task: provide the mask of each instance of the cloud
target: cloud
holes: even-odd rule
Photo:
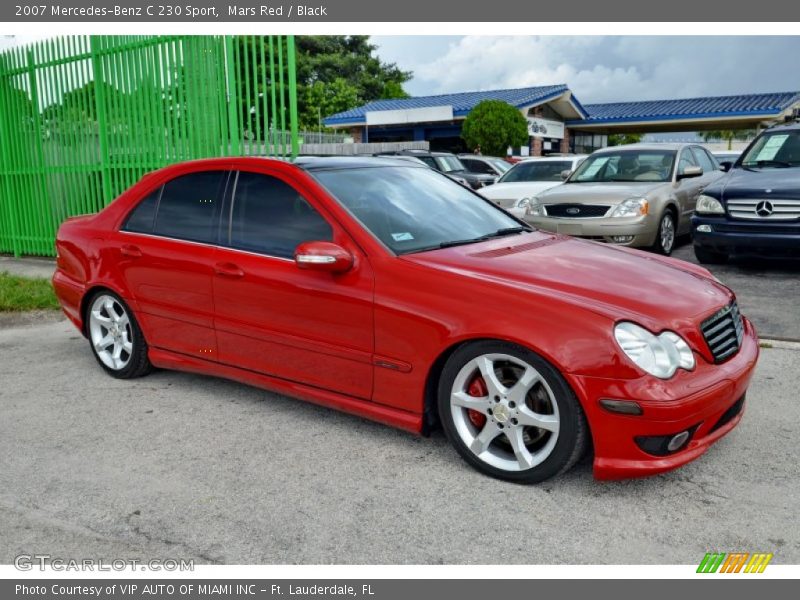
[[[567,83],[583,103],[800,90],[800,69],[787,70],[785,65],[800,53],[800,37],[789,36],[495,36],[436,37],[396,36],[389,46],[376,37],[382,59],[397,62],[400,67],[414,71],[414,80],[406,87],[416,95]]]

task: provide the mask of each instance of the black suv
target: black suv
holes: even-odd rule
[[[723,263],[732,255],[781,256],[800,257],[800,123],[772,127],[758,136],[732,165],[728,165],[727,175],[710,184],[699,197],[692,223],[694,249],[698,260],[703,263]]]
[[[401,155],[412,156],[420,160],[433,169],[439,171],[463,185],[467,185],[473,189],[479,189],[485,186],[494,183],[495,176],[486,174],[482,174],[472,173],[467,170],[461,161],[455,154],[444,152],[436,152],[421,150],[403,150],[403,151],[379,153],[383,156],[390,155]]]

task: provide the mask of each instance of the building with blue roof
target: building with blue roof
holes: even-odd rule
[[[324,119],[325,126],[349,131],[356,142],[416,141],[429,140],[432,149],[459,151],[467,150],[460,137],[461,125],[468,114],[480,101],[489,99],[505,101],[521,111],[529,123],[530,145],[520,150],[522,154],[540,155],[557,152],[589,152],[606,145],[608,134],[697,131],[728,129],[760,129],[791,118],[800,114],[800,92],[788,92],[607,103],[582,105],[565,84],[514,89],[490,90],[375,101],[350,110],[331,115]]]

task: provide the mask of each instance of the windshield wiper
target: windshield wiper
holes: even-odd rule
[[[520,233],[531,230],[529,227],[517,226],[515,227],[501,228],[492,233],[487,234],[474,238],[458,240],[454,240],[443,242],[438,245],[439,248],[446,248],[460,245],[464,245],[484,241],[491,239]]]

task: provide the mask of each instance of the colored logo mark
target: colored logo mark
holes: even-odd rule
[[[763,573],[769,563],[773,557],[772,553],[707,553],[699,564],[696,573]]]

